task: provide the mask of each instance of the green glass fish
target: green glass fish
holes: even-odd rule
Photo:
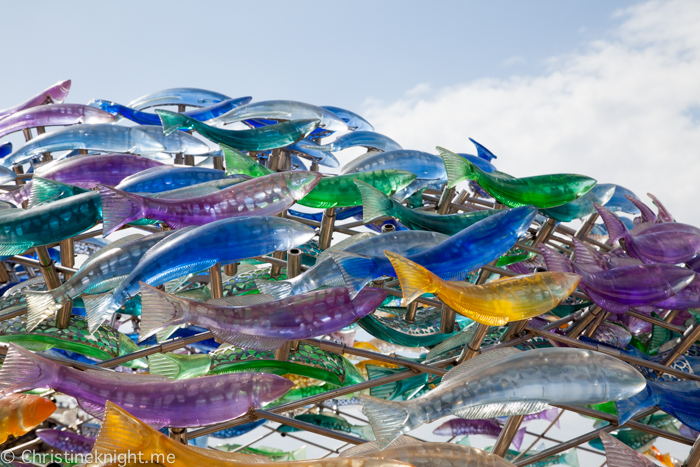
[[[240,449],[242,445],[234,444],[224,444],[215,447],[215,449],[228,452],[234,451],[239,453],[263,456],[277,462],[287,461],[306,460],[306,445],[297,450],[289,452],[286,452],[276,448],[260,446],[254,447],[247,447]]]
[[[612,436],[619,440],[624,444],[639,452],[644,452],[652,446],[657,438],[655,435],[632,429],[622,428],[617,433],[613,433]],[[599,437],[587,443],[594,448],[600,450],[604,450],[603,444]]]
[[[539,461],[527,464],[528,466],[539,467],[545,467],[553,465],[568,465],[572,467],[579,467],[579,464],[577,452],[575,448],[567,452],[554,455],[546,458]],[[506,453],[504,457],[506,460],[511,461],[515,459],[520,453],[517,451],[509,449]],[[536,453],[535,451],[531,454],[525,454],[522,458],[526,459]],[[492,449],[488,448],[485,450],[489,451]]]
[[[375,439],[374,434],[370,425],[353,425],[343,418],[337,415],[329,413],[317,414],[306,413],[296,416],[295,419],[328,429],[354,434],[363,438],[371,441]],[[286,425],[281,425],[277,430],[283,433],[287,433],[301,431],[300,429]]]
[[[0,322],[0,342],[14,343],[33,351],[40,351],[55,348],[77,353],[101,360],[105,360],[129,354],[139,350],[138,346],[128,337],[124,334],[119,332],[107,324],[102,324],[90,338],[86,318],[81,316],[72,315],[69,326],[63,330],[56,327],[55,318],[51,318],[38,325],[31,333],[27,332],[23,317],[19,317]],[[132,368],[147,368],[147,362],[141,358],[123,364]]]
[[[402,401],[412,399],[422,390],[428,387],[428,382],[430,375],[426,373],[422,373],[412,377],[394,382],[371,388],[370,389],[370,396],[388,400],[398,400]],[[371,380],[407,371],[401,367],[400,369],[382,367],[369,364],[366,367],[370,381]],[[435,380],[432,384],[439,384]]]
[[[500,175],[489,174],[483,171],[464,158],[445,149],[438,147],[440,154],[444,161],[448,178],[448,187],[452,188],[463,180],[474,180],[487,192],[493,196],[498,202],[510,207],[515,207],[531,205],[541,209],[558,206],[571,202],[584,195],[595,186],[596,180],[585,176],[570,174],[561,174],[545,175],[522,178],[507,178]]]
[[[198,376],[253,371],[278,374],[278,375],[293,374],[316,379],[339,386],[361,383],[365,379],[356,367],[342,356],[323,351],[314,346],[300,343],[297,349],[291,350],[288,360],[284,362],[275,359],[274,352],[241,349],[229,346],[223,346],[209,354],[196,355],[156,354],[149,357],[150,369],[151,373],[163,375],[173,379],[184,379]]]
[[[308,136],[319,124],[321,120],[313,119],[293,120],[257,128],[245,130],[226,130],[205,124],[185,115],[157,108],[156,112],[161,120],[164,132],[166,136],[178,130],[194,130],[206,138],[218,144],[223,144],[240,150],[251,151],[265,151],[290,145]]]

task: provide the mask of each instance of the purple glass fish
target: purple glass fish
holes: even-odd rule
[[[433,434],[444,436],[481,435],[497,439],[502,430],[502,426],[496,421],[491,419],[475,420],[469,420],[460,418],[456,418],[447,421],[434,430]],[[514,437],[512,443],[516,450],[520,449],[526,430],[525,428],[520,428]]]
[[[73,432],[53,429],[40,429],[36,431],[37,437],[53,448],[65,453],[86,454],[91,453],[96,437],[83,436]]]
[[[221,219],[254,215],[264,216],[275,215],[283,211],[305,196],[314,188],[321,178],[321,174],[312,172],[299,172],[295,171],[268,175],[237,184],[210,194],[186,199],[170,200],[140,196],[102,185],[98,186],[102,202],[104,229],[104,237],[128,222],[144,218],[163,221],[171,227],[177,229],[193,225],[202,225]]]
[[[675,264],[687,262],[700,252],[700,229],[686,224],[676,223],[670,223],[654,224],[647,227],[639,234],[632,234],[617,216],[601,206],[595,205],[608,230],[612,245],[620,239],[620,243],[630,256],[637,258],[646,263],[660,263]]]
[[[618,268],[596,272],[592,272],[576,264],[551,248],[538,244],[547,265],[549,271],[573,272],[582,276],[578,287],[592,299],[600,307],[613,313],[623,314],[631,307],[646,307],[667,299],[673,296],[691,283],[695,276],[694,271],[666,264],[645,264]]]
[[[67,80],[55,84],[47,89],[27,100],[15,106],[0,110],[0,120],[15,113],[31,107],[54,103],[62,103],[69,93],[71,86],[71,80]]]
[[[94,188],[99,184],[111,186],[116,186],[125,178],[150,168],[163,165],[162,163],[148,158],[130,154],[115,154],[93,155],[87,154],[62,160],[58,160],[41,166],[34,171],[35,176],[60,182],[88,189]]]
[[[141,282],[142,311],[141,320],[141,341],[165,327],[187,323],[208,328],[219,341],[249,349],[268,350],[279,348],[286,341],[303,339],[328,334],[346,327],[375,310],[386,298],[387,292],[379,289],[365,288],[352,300],[346,287],[323,289],[278,300],[266,295],[253,295],[241,297],[228,297],[235,300],[222,299],[201,303],[168,294]]]
[[[63,126],[79,124],[114,123],[118,119],[114,116],[99,109],[78,104],[52,104],[28,108],[8,116],[0,121],[0,137],[19,131],[36,127],[57,126]]]
[[[11,191],[0,192],[0,201],[7,202],[13,204],[19,208],[22,208],[22,203],[29,200],[31,193],[32,180],[29,180],[18,188]]]
[[[277,399],[286,393],[294,383],[278,375],[259,373],[238,373],[203,377],[184,380],[171,380],[166,377],[91,370],[81,371],[50,361],[14,344],[9,344],[8,352],[0,371],[0,397],[7,394],[39,388],[50,388],[76,398],[81,408],[96,418],[102,418],[106,401],[111,401],[150,425],[159,428],[164,426],[179,427],[190,427],[218,423],[243,415],[252,407],[258,408]]]

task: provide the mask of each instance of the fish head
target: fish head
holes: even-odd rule
[[[320,124],[322,120],[316,119],[302,119],[298,120],[293,121],[300,132],[302,132],[305,137],[315,130]]]
[[[381,289],[368,287],[363,287],[353,300],[353,303],[355,307],[355,313],[358,318],[365,316],[377,309],[387,297],[387,292]]]
[[[270,219],[270,229],[269,236],[274,239],[275,245],[275,251],[285,251],[289,249],[303,244],[311,240],[316,234],[314,228],[292,220],[275,217]]]
[[[523,206],[507,210],[483,220],[486,220],[500,216],[508,223],[514,234],[518,237],[522,236],[527,231],[537,215],[537,208],[533,206]]]
[[[320,173],[301,171],[296,171],[292,172],[287,172],[283,174],[288,188],[292,196],[295,200],[299,200],[305,197],[318,183],[322,177]]]
[[[690,284],[696,278],[696,273],[691,270],[670,265],[660,265],[663,274],[674,294],[678,293]]]
[[[56,405],[50,400],[42,397],[25,394],[19,394],[18,397],[25,399],[21,406],[22,424],[27,427],[38,425],[47,419],[56,409]]]
[[[612,198],[615,192],[616,186],[612,184],[597,184],[591,191],[596,198],[598,198],[598,204],[605,206]]]
[[[417,175],[411,172],[400,170],[386,170],[387,174],[390,178],[392,185],[392,190],[394,193],[399,191],[405,188],[411,184],[417,177]]]
[[[263,406],[278,399],[288,392],[293,387],[294,383],[288,379],[274,374],[255,374],[253,377],[253,388],[252,392],[257,406]]]
[[[453,431],[451,421],[447,421],[436,428],[433,432],[433,434],[441,436],[453,436]]]
[[[67,80],[57,83],[48,90],[47,89],[45,103],[62,103],[68,95],[70,91],[72,82],[71,80]]]
[[[131,128],[131,138],[132,146],[129,151],[136,154],[148,154],[165,152],[166,149],[164,145],[154,138],[143,131],[139,130],[136,128]]]
[[[607,382],[608,390],[607,398],[617,401],[627,399],[637,394],[646,388],[646,380],[639,371],[630,365],[616,358],[606,355],[600,353],[596,353],[596,370],[601,377]]]
[[[196,137],[188,133],[184,132],[177,132],[178,137],[179,136],[182,149],[182,153],[190,155],[203,155],[209,153],[211,150],[207,144]]]
[[[568,297],[576,288],[581,278],[578,274],[573,273],[552,271],[547,273],[550,275],[551,282],[548,287],[550,292],[557,300],[561,301]]]
[[[567,183],[569,187],[573,192],[577,193],[578,197],[579,197],[589,192],[598,182],[594,179],[586,176],[576,175],[570,175]]]
[[[83,106],[83,117],[81,123],[88,124],[105,124],[114,123],[119,119],[114,113],[94,107],[90,106]]]
[[[114,116],[120,116],[120,107],[117,103],[105,100],[99,99],[94,99],[89,101],[87,105],[88,107],[101,110],[102,111],[107,112]]]

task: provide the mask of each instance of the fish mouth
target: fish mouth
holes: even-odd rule
[[[286,183],[289,190],[295,200],[300,200],[313,190],[321,179],[323,175],[313,172],[292,172],[286,177]]]

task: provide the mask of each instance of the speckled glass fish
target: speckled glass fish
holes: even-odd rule
[[[64,329],[58,329],[54,318],[50,318],[38,325],[31,331],[27,331],[24,319],[19,317],[0,322],[0,342],[17,344],[29,350],[40,351],[53,348],[77,353],[100,360],[106,360],[129,354],[139,350],[138,346],[128,337],[124,334],[119,332],[107,323],[102,324],[90,337],[86,320],[83,316],[72,315],[68,327]],[[138,358],[122,364],[127,367],[144,369],[148,366],[146,360],[142,358]]]
[[[104,237],[130,221],[146,218],[162,221],[171,227],[177,229],[193,225],[201,225],[221,219],[254,215],[262,216],[278,214],[306,196],[319,182],[321,175],[313,172],[285,172],[243,182],[209,194],[181,199],[155,199],[130,193],[103,185],[98,185],[103,211]]]
[[[301,421],[332,430],[355,434],[356,435],[369,440],[374,440],[371,426],[367,425],[352,425],[345,419],[337,415],[330,413],[313,414],[309,413],[296,416],[294,418]],[[281,425],[277,430],[283,433],[297,432],[303,430],[287,425]]]
[[[288,100],[270,100],[251,103],[234,109],[209,122],[213,126],[221,127],[226,124],[249,120],[260,119],[275,121],[288,121],[308,119],[319,120],[319,127],[331,132],[348,130],[348,125],[338,116],[332,112],[317,106],[301,102]]]
[[[373,152],[367,153],[351,161],[343,167],[340,173],[341,175],[375,170],[392,169],[405,170],[415,174],[418,179],[427,179],[431,180],[442,179],[446,179],[446,174],[444,165],[440,157],[426,152],[411,150],[398,149],[379,153]]]
[[[86,105],[97,108],[116,116],[122,117],[143,125],[160,125],[160,119],[156,114],[148,112],[144,112],[119,104],[105,100],[99,99],[93,99]],[[249,103],[253,97],[243,97],[241,98],[227,99],[223,101],[204,107],[182,112],[183,114],[200,121],[206,121],[219,116],[239,106]]]
[[[12,107],[0,110],[0,119],[3,119],[15,113],[25,109],[42,105],[54,103],[62,103],[69,93],[71,86],[71,80],[66,80],[55,84],[47,89],[23,102]]]
[[[161,165],[147,169],[124,178],[115,188],[130,193],[158,193],[166,191],[190,186],[204,182],[223,179],[225,175],[222,171],[213,169],[197,167]]]
[[[687,381],[664,382],[655,382],[647,381],[646,388],[638,394],[626,400],[617,401],[616,405],[620,424],[623,424],[629,420],[637,413],[649,407],[656,406],[663,411],[672,415],[686,425],[700,432],[700,389],[695,381]]]
[[[336,168],[340,166],[340,164],[336,157],[330,152],[321,150],[321,146],[313,141],[307,138],[286,147],[285,150],[291,153],[292,157],[297,156],[317,163],[320,165],[332,168]]]
[[[0,394],[6,394],[38,388],[60,389],[62,393],[76,398],[81,408],[96,418],[103,418],[105,401],[112,401],[133,411],[150,424],[159,428],[164,426],[187,427],[216,423],[235,418],[245,413],[252,407],[260,407],[281,397],[293,385],[290,381],[277,375],[244,373],[210,376],[188,380],[170,380],[166,377],[90,370],[80,371],[48,360],[13,344],[9,344],[8,354],[0,370]]]
[[[11,436],[19,437],[27,433],[44,421],[56,410],[56,405],[49,400],[35,395],[23,394],[10,394],[0,399],[0,443],[4,443]]]
[[[700,252],[700,229],[686,224],[676,223],[664,223],[647,226],[639,235],[632,234],[617,216],[602,206],[596,205],[596,208],[604,221],[610,235],[610,244],[620,241],[630,256],[637,258],[646,263],[661,263],[674,264],[683,263],[690,260]]]
[[[457,312],[475,321],[491,326],[503,325],[509,322],[527,319],[543,314],[557,306],[574,291],[580,279],[578,274],[554,272],[546,272],[507,278],[480,285],[473,285],[466,282],[446,282],[425,268],[397,254],[386,251],[385,255],[389,258],[399,279],[404,297],[403,304],[406,306],[421,295],[431,293]]]
[[[445,164],[448,177],[448,188],[453,187],[463,180],[474,180],[485,190],[501,203],[510,207],[533,205],[541,209],[554,207],[569,203],[584,195],[595,186],[596,180],[585,176],[569,174],[544,175],[522,178],[506,178],[502,176],[486,173],[465,159],[445,149],[437,147]]]
[[[148,158],[130,154],[116,154],[94,155],[86,154],[42,165],[34,170],[34,176],[52,180],[88,189],[94,188],[99,184],[114,186],[118,185],[124,179],[147,169],[163,165],[162,163]]]
[[[243,454],[193,448],[170,438],[150,427],[113,403],[108,402],[104,422],[93,451],[93,455],[118,455],[122,453],[141,453],[145,459],[157,453],[175,461],[170,464],[174,467],[189,467],[206,464],[212,467],[242,467],[252,464],[262,467],[314,467],[320,465],[318,460],[282,462],[267,462],[267,459]],[[323,467],[410,467],[410,465],[399,461],[374,459],[375,458],[329,458],[321,460]]]
[[[694,280],[696,274],[690,270],[666,264],[649,264],[628,266],[597,272],[590,272],[549,247],[539,244],[541,250],[549,271],[573,272],[581,276],[579,287],[585,293],[599,306],[610,312],[620,314],[624,313],[631,307],[642,307],[649,306],[673,296],[682,290]]]
[[[173,233],[172,231],[166,231],[144,236],[136,234],[124,237],[109,244],[86,260],[77,272],[58,287],[52,290],[44,292],[26,292],[27,302],[27,330],[31,331],[44,320],[52,316],[61,308],[62,304],[85,293],[95,294],[107,292],[118,286],[121,281],[127,277],[136,266],[144,254],[153,246]]]
[[[173,154],[179,153],[193,155],[205,155],[211,152],[210,148],[207,144],[191,134],[183,131],[179,131],[166,134],[160,124],[154,125],[140,125],[136,127],[161,143],[165,148],[163,152]]]
[[[100,218],[100,211],[99,198],[95,198],[93,193],[85,193],[26,210],[9,210],[0,212],[0,226],[2,227],[0,235],[0,256],[7,256],[19,254],[34,246],[44,245],[72,237],[93,227]]]
[[[530,226],[536,215],[536,208],[529,206],[504,211],[480,221],[465,229],[436,246],[419,253],[409,255],[408,259],[429,269],[444,280],[461,280],[471,271],[479,268],[506,253]],[[385,255],[362,256],[340,251],[331,253],[331,255],[341,269],[345,282],[355,293],[371,280],[384,275],[395,277],[394,267]]]
[[[381,449],[400,436],[420,426],[451,414],[468,419],[477,419],[534,413],[544,410],[550,404],[572,404],[579,405],[626,399],[642,390],[646,382],[641,374],[625,363],[601,353],[569,348],[549,348],[521,352],[516,349],[504,348],[484,353],[459,365],[442,377],[440,386],[421,397],[405,402],[392,402],[359,395]],[[543,385],[543,378],[547,378],[547,383]],[[589,383],[582,384],[583,379]]]
[[[87,454],[91,452],[96,438],[81,435],[67,430],[47,429],[41,429],[36,431],[36,436],[45,443],[60,452],[66,453]]]
[[[182,88],[172,88],[156,91],[140,97],[130,102],[127,106],[137,110],[142,110],[149,107],[169,105],[181,105],[197,107],[202,107],[209,106],[232,98],[218,92],[197,88]]]
[[[379,289],[366,288],[351,301],[346,287],[325,289],[277,300],[261,295],[234,297],[236,301],[229,303],[226,299],[201,303],[173,296],[141,283],[142,310],[141,321],[141,339],[145,338],[166,327],[187,323],[207,327],[219,341],[249,349],[270,350],[278,348],[287,341],[298,340],[331,333],[347,326],[376,309],[386,297],[387,293]],[[257,298],[249,305],[243,305],[243,298]]]
[[[397,142],[386,136],[372,131],[354,131],[343,135],[337,138],[332,142],[326,145],[321,146],[320,150],[336,152],[353,147],[364,147],[371,151],[380,151],[385,152],[403,149]]]
[[[203,136],[218,144],[223,144],[240,150],[253,151],[263,151],[283,147],[294,143],[308,136],[319,125],[319,120],[295,120],[248,130],[225,130],[208,125],[183,115],[163,110],[155,111],[161,119],[164,133],[169,134],[180,129],[189,130],[195,130]]]
[[[410,209],[394,199],[360,180],[355,181],[362,197],[363,215],[363,222],[368,223],[380,217],[387,216],[394,217],[407,227],[414,230],[423,230],[439,232],[448,235],[453,235],[481,220],[501,212],[501,209],[475,211],[473,212],[443,215],[417,210]]]
[[[425,442],[420,442],[416,439],[406,436],[402,436],[387,448],[380,450],[378,442],[370,442],[355,446],[342,452],[340,457],[359,456],[357,457],[371,456],[384,459],[397,459],[418,467],[514,467],[511,463],[501,457],[476,448],[449,443]]]
[[[32,186],[33,183],[31,179],[26,182],[18,188],[13,190],[4,192],[0,192],[0,201],[16,206],[18,208],[22,208],[24,202],[29,200]]]
[[[96,328],[106,315],[121,308],[128,300],[139,292],[139,283],[144,282],[150,285],[157,286],[177,277],[207,269],[217,263],[237,262],[243,259],[267,254],[277,251],[284,251],[304,243],[311,239],[315,233],[312,228],[293,221],[276,217],[255,216],[224,219],[197,227],[193,226],[178,231],[157,244],[146,253],[128,277],[110,294],[83,297],[91,330]],[[237,242],[230,242],[233,237]]]
[[[78,104],[51,104],[32,107],[13,114],[5,118],[0,121],[0,137],[19,131],[38,127],[57,126],[66,126],[78,124],[90,124],[113,123],[117,120],[113,115],[98,109]]]
[[[563,222],[567,222],[584,217],[596,212],[594,204],[604,205],[612,198],[615,189],[615,185],[596,185],[590,191],[574,201],[563,205],[543,210],[543,214],[556,220]]]
[[[502,430],[502,426],[494,420],[489,419],[481,420],[469,420],[461,418],[454,418],[442,424],[433,431],[433,434],[443,436],[454,436],[481,435],[496,439],[500,434]],[[518,430],[513,438],[512,443],[516,450],[520,449],[525,434],[526,428],[522,428]]]
[[[390,232],[379,236],[371,233],[364,233],[355,235],[332,246],[318,257],[314,266],[295,278],[277,281],[269,281],[255,280],[256,284],[261,293],[268,294],[278,298],[305,293],[323,286],[337,287],[345,284],[341,271],[328,252],[342,250],[352,253],[370,256],[380,256],[385,249],[406,255],[419,252],[432,247],[447,239],[445,235],[437,233],[417,231]]]
[[[165,146],[149,135],[135,127],[129,127],[106,124],[86,124],[72,126],[53,132],[44,134],[33,139],[3,159],[2,164],[5,168],[24,163],[46,152],[79,149],[97,150],[107,152],[124,152],[140,154],[148,154],[161,152],[165,151]]]

